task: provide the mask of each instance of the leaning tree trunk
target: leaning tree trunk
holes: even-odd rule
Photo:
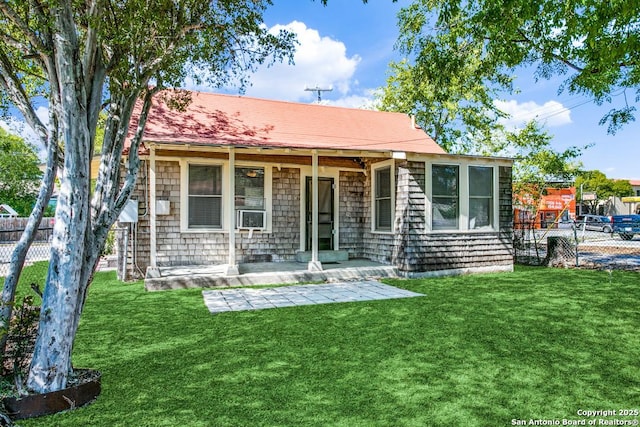
[[[67,3],[55,11],[55,25],[62,36],[55,39],[54,55],[59,87],[59,102],[51,106],[55,110],[64,147],[64,170],[60,177],[60,190],[56,209],[50,261],[44,292],[37,337],[32,361],[27,381],[27,387],[37,392],[42,393],[59,390],[66,387],[68,375],[71,370],[71,353],[74,337],[73,330],[84,259],[85,236],[90,223],[89,206],[90,165],[92,137],[90,120],[88,116],[91,105],[85,88],[85,72],[78,54],[80,46],[70,7]]]
[[[122,104],[111,108],[118,111],[117,130],[112,129],[108,120],[102,156],[102,160],[91,211],[88,203],[90,164],[90,132],[76,122],[73,130],[67,132],[66,140],[75,142],[66,146],[65,165],[57,207],[51,258],[41,312],[39,331],[28,379],[27,386],[37,392],[55,391],[65,387],[68,375],[72,370],[71,354],[87,291],[109,230],[127,201],[135,183],[139,162],[137,155],[152,97],[156,90],[146,92],[136,134],[131,142],[131,150],[124,186],[119,188],[119,164],[132,110],[139,92],[132,94],[129,99],[122,100]]]
[[[87,147],[89,137],[85,126],[75,126],[74,130],[66,128],[64,172],[60,180],[60,191],[57,204],[51,251],[51,256],[43,298],[38,334],[27,384],[30,389],[41,393],[58,390],[66,387],[67,376],[71,369],[71,351],[74,337],[72,331],[75,320],[77,298],[81,285],[80,281],[84,264],[83,256],[84,252],[85,234],[89,223],[89,213],[88,204],[90,159]],[[67,112],[74,120],[81,121],[81,109]]]
[[[40,189],[37,201],[30,215],[24,231],[12,254],[11,260],[8,273],[5,278],[0,309],[0,353],[4,361],[9,325],[15,300],[15,293],[28,251],[35,238],[38,228],[43,216],[46,207],[53,191],[56,173],[57,159],[57,144],[55,138],[50,139],[48,149],[48,158],[46,171]]]
[[[547,238],[547,254],[543,265],[556,267],[559,266],[566,267],[574,263],[575,263],[576,253],[575,245],[566,237],[556,236]]]

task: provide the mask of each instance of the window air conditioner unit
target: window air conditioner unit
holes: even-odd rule
[[[266,229],[266,211],[262,210],[237,210],[237,229]]]

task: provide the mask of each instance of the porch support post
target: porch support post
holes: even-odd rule
[[[319,229],[318,225],[319,219],[318,211],[319,207],[318,196],[318,155],[317,150],[313,150],[312,153],[312,246],[311,244],[312,253],[311,260],[308,264],[308,271],[322,271],[323,269],[321,262],[319,261],[318,250],[318,239]]]
[[[236,250],[235,241],[236,241],[235,230],[235,150],[232,146],[229,149],[229,162],[228,185],[228,199],[229,201],[227,209],[228,238],[228,264],[226,268],[225,275],[230,276],[234,276],[239,275],[239,269],[236,260]]]
[[[154,270],[157,270],[157,228],[156,205],[157,192],[156,187],[156,168],[155,147],[151,145],[149,156],[149,205],[150,249],[150,260],[149,267]]]

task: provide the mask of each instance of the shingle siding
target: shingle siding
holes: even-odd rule
[[[338,183],[339,248],[348,252],[350,258],[363,258],[386,264],[393,264],[403,273],[408,275],[440,271],[464,270],[498,266],[507,268],[513,264],[512,224],[511,167],[499,166],[499,230],[494,232],[469,232],[429,233],[426,223],[427,181],[424,161],[396,161],[394,170],[396,187],[395,219],[393,223],[393,232],[372,232],[371,219],[372,161],[365,161],[368,173],[353,171],[340,171]],[[170,214],[157,216],[157,227],[156,249],[158,266],[227,264],[228,260],[228,232],[180,232],[181,207],[180,200],[180,164],[176,161],[156,160],[157,199],[170,201]],[[236,232],[236,258],[239,263],[293,261],[300,246],[301,169],[294,167],[273,167],[272,178],[272,226],[272,233],[255,232],[249,237],[248,231]],[[143,163],[139,181],[132,197],[139,200],[140,218],[129,242],[129,277],[145,271],[150,262],[148,191],[143,188],[148,184],[148,164]],[[120,231],[119,246],[124,244],[124,234]],[[119,224],[122,230],[129,229],[129,225]]]
[[[395,236],[391,261],[401,272],[408,274],[447,270],[465,270],[496,266],[511,266],[513,261],[511,238],[511,172],[510,168],[500,168],[499,188],[500,230],[496,232],[481,233],[475,232],[426,233],[425,203],[426,197],[425,162],[403,162],[396,165],[396,207]]]
[[[365,177],[363,173],[357,172],[341,172],[339,180],[339,193],[340,197],[339,204],[339,248],[348,252],[350,258],[364,258],[363,243],[363,237],[366,223],[365,216]]]

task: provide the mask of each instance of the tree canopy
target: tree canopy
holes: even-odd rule
[[[409,59],[394,65],[386,94],[389,106],[402,99],[392,93],[397,89],[413,98],[412,105],[424,104],[435,122],[426,127],[442,141],[444,147],[468,134],[482,134],[487,128],[486,120],[496,119],[500,113],[491,103],[499,93],[511,93],[513,70],[521,66],[534,66],[536,78],[566,77],[557,90],[588,96],[599,104],[611,104],[611,110],[601,119],[601,124],[607,124],[609,133],[614,133],[627,123],[635,120],[636,107],[640,99],[640,3],[621,0],[603,2],[598,0],[520,0],[512,1],[490,0],[415,0],[410,6],[403,8],[399,16],[400,37],[397,46]],[[408,91],[408,86],[415,86],[415,93]],[[457,120],[463,126],[452,127]]]
[[[505,133],[504,142],[498,153],[514,157],[513,179],[516,189],[518,185],[535,185],[542,188],[549,182],[570,182],[580,172],[582,165],[578,160],[584,148],[572,147],[560,152],[555,150],[551,147],[551,136],[535,122],[529,122],[523,129],[516,133]]]
[[[283,31],[273,35],[263,24],[263,13],[270,0],[236,0],[118,0],[3,0],[0,4],[0,102],[18,109],[48,150],[47,166],[39,196],[29,221],[33,225],[41,216],[51,191],[57,168],[62,169],[50,260],[36,345],[26,385],[36,392],[54,391],[64,387],[72,370],[71,351],[88,286],[109,230],[130,196],[139,168],[138,150],[153,95],[165,88],[179,87],[189,78],[197,84],[205,82],[214,87],[236,81],[239,87],[246,85],[246,76],[257,64],[290,58],[294,44],[293,35]],[[10,315],[17,280],[30,240],[26,237],[16,247],[3,290],[1,321],[6,325]],[[91,164],[101,112],[106,115],[98,176],[93,194],[90,188]],[[43,123],[35,113],[35,101],[42,98],[48,102],[49,123]],[[125,165],[121,163],[125,140],[129,135],[130,149]],[[138,109],[135,126],[130,130],[134,108]],[[185,100],[174,92],[177,107]]]
[[[21,138],[11,134],[0,127],[0,203],[7,204],[17,211],[19,215],[27,217],[30,213],[37,198],[38,189],[42,174],[38,166],[39,160],[35,149]]]
[[[603,172],[596,170],[592,171],[583,171],[576,177],[575,186],[578,190],[576,195],[577,199],[582,201],[590,206],[590,211],[595,213],[598,205],[603,201],[609,200],[612,197],[623,197],[633,195],[633,188],[628,180],[609,179]],[[585,193],[591,193],[595,196],[585,201]]]
[[[454,52],[438,48],[434,41],[425,41],[425,45],[413,63],[406,59],[390,64],[387,84],[380,92],[379,98],[382,109],[407,113],[415,116],[417,123],[441,146],[449,152],[481,152],[490,142],[496,132],[502,132],[502,127],[497,119],[507,116],[494,106],[493,101],[498,95],[498,87],[510,85],[510,77],[501,75],[498,84],[488,84],[493,77],[487,74],[473,49]]]

